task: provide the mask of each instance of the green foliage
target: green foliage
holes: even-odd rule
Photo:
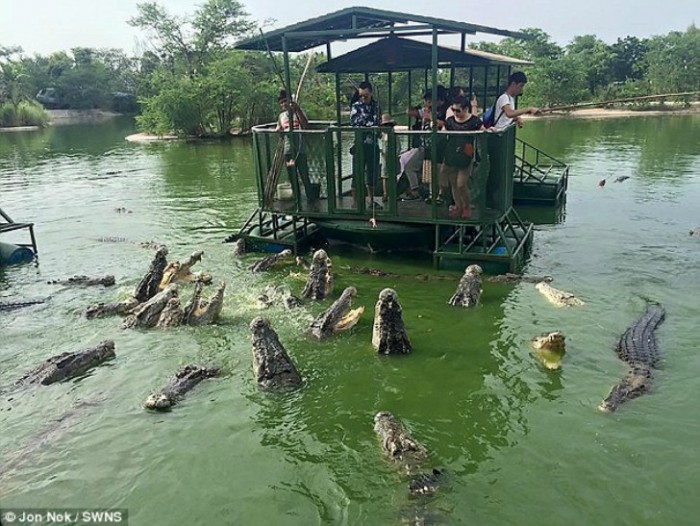
[[[585,35],[581,36],[576,36],[568,47],[568,51],[567,55],[574,58],[574,63],[578,70],[583,72],[586,84],[589,90],[591,96],[595,97],[598,93],[598,89],[602,86],[607,85],[611,77],[611,68],[614,57],[614,55],[609,46],[594,36],[596,35]]]
[[[165,8],[155,2],[146,2],[137,5],[138,15],[129,20],[130,25],[146,30],[150,33],[153,46],[161,51],[161,58],[168,59],[172,64],[179,63],[184,67],[184,73],[190,76],[200,74],[207,64],[220,52],[228,48],[229,39],[239,37],[253,29],[254,24],[247,20],[247,14],[243,9],[242,4],[235,0],[207,0],[192,16],[180,17],[169,14]]]
[[[16,105],[9,100],[0,105],[0,127],[31,126],[43,126],[47,124],[48,120],[48,116],[41,106],[36,103],[28,101],[23,101]]]
[[[626,82],[629,80],[639,80],[643,78],[646,72],[645,56],[648,51],[648,40],[645,39],[641,40],[635,37],[628,36],[623,39],[618,38],[617,42],[609,47],[613,54],[610,69],[613,82]]]
[[[5,101],[0,107],[0,126],[5,127],[9,127],[18,126],[17,110],[15,105],[10,101]]]
[[[700,30],[693,24],[684,32],[672,32],[665,36],[652,38],[649,42],[649,51],[646,56],[648,68],[647,75],[653,93],[680,92],[684,91],[697,90],[700,83]]]
[[[543,59],[535,66],[527,67],[528,83],[521,101],[522,105],[548,106],[567,105],[582,101],[586,96],[586,79],[584,73],[578,66],[575,58],[567,55],[557,59]]]
[[[198,80],[187,77],[163,77],[160,83],[161,87],[158,93],[142,102],[143,111],[141,115],[136,118],[137,125],[143,130],[161,134],[174,133],[181,135],[193,135],[204,132],[202,108],[202,86]]]
[[[41,105],[33,101],[23,101],[18,104],[17,111],[18,126],[45,126],[48,122],[48,115]]]

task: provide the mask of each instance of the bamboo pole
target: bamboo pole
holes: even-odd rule
[[[612,99],[604,101],[582,103],[570,105],[555,106],[553,107],[540,109],[538,114],[559,111],[568,111],[586,107],[593,107],[616,103],[631,102],[636,101],[657,99],[662,98],[699,95],[700,91],[692,91],[688,92],[670,93],[664,94],[632,97],[616,99]]]
[[[284,137],[279,140],[272,163],[268,172],[267,181],[264,198],[264,205],[267,207],[271,206],[273,200],[280,174],[284,165],[284,141],[289,139]],[[309,54],[306,64],[299,81],[294,100],[297,104],[301,93],[301,89],[312,60],[312,54]],[[294,114],[290,121],[290,130],[293,130]],[[300,151],[300,146],[297,150],[297,158]],[[291,93],[287,91],[289,97]]]

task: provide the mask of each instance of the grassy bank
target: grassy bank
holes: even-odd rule
[[[48,115],[41,105],[37,103],[28,101],[22,101],[16,105],[9,101],[5,101],[0,107],[0,127],[37,126],[45,126],[48,122]]]

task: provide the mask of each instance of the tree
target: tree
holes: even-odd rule
[[[22,50],[20,47],[0,47],[0,103],[4,100],[9,100],[16,108],[20,101],[27,98],[26,88],[26,84],[28,77],[23,70],[21,62],[14,56],[20,54]]]
[[[613,55],[612,58],[610,71],[612,80],[618,82],[625,82],[629,80],[641,80],[644,76],[646,67],[645,56],[648,50],[648,39],[641,40],[632,36],[628,36],[623,39],[618,38],[615,44],[610,45],[610,49]]]
[[[185,74],[192,77],[200,73],[207,63],[214,59],[218,53],[228,48],[229,39],[241,36],[253,30],[254,24],[247,20],[247,14],[237,0],[207,0],[195,13],[192,17],[178,17],[170,14],[161,6],[153,1],[137,5],[139,14],[127,22],[132,26],[147,30],[152,34],[152,43],[163,60],[167,57],[175,61],[183,61]]]
[[[655,37],[649,41],[649,51],[646,56],[648,68],[647,77],[651,84],[652,90],[656,93],[696,90],[700,82],[700,30],[693,24],[684,32],[672,32],[665,36]]]
[[[611,63],[614,56],[609,46],[602,41],[596,38],[595,35],[583,35],[581,36],[576,36],[567,48],[567,54],[574,59],[578,66],[584,73],[587,86],[591,95],[595,97],[598,93],[598,88],[605,85],[609,82],[610,76]]]

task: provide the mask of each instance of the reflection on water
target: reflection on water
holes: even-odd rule
[[[122,140],[133,128],[127,120],[0,135],[0,206],[18,220],[35,221],[41,264],[0,269],[2,295],[52,298],[46,305],[24,312],[1,313],[0,390],[51,355],[76,350],[110,337],[116,341],[116,360],[78,382],[32,389],[0,402],[0,457],[13,466],[0,477],[1,502],[19,506],[128,506],[133,524],[178,524],[184,515],[204,524],[388,524],[416,510],[444,523],[517,524],[607,523],[612,516],[649,524],[648,506],[653,503],[658,523],[685,523],[700,511],[687,487],[700,485],[699,475],[688,468],[698,430],[687,417],[698,413],[689,395],[700,387],[694,371],[700,364],[694,345],[697,303],[690,291],[700,286],[700,263],[697,240],[687,236],[700,198],[698,117],[675,117],[614,120],[527,122],[522,138],[572,166],[566,210],[524,211],[538,224],[528,273],[554,275],[555,285],[587,301],[580,309],[555,309],[529,284],[509,285],[484,283],[481,307],[461,310],[447,305],[460,274],[440,273],[446,280],[417,280],[412,275],[432,273],[428,261],[333,251],[337,291],[355,285],[366,311],[354,330],[321,343],[307,337],[308,324],[328,303],[309,304],[295,312],[276,306],[263,311],[254,299],[266,285],[282,283],[298,293],[304,284],[290,267],[255,275],[246,270],[257,254],[234,259],[231,245],[220,242],[248,217],[257,199],[250,143],[246,140],[205,144],[178,143],[137,145]],[[87,304],[125,298],[146,271],[153,252],[138,245],[149,239],[168,244],[172,259],[184,259],[195,249],[205,250],[199,269],[227,282],[225,305],[218,326],[157,331],[121,331],[118,318],[87,321],[80,316]],[[663,303],[669,316],[657,335],[666,361],[654,393],[611,417],[594,409],[624,371],[612,348],[622,331],[642,312],[647,298]],[[406,477],[383,457],[373,429],[372,416],[380,410],[392,411],[431,452],[430,464],[445,467],[450,475],[446,488],[424,506],[408,502]],[[305,380],[302,390],[281,394],[261,392],[253,379],[248,322],[257,315],[268,316]],[[407,357],[377,357],[371,345],[373,305],[383,287],[397,289],[414,353]],[[212,363],[223,368],[225,376],[196,386],[171,414],[153,416],[142,411],[141,401],[186,362]],[[548,371],[534,359],[527,344],[532,336],[555,329],[567,334],[567,353],[560,371]],[[115,274],[117,288],[56,289],[45,281],[77,274]],[[393,273],[385,278],[351,272],[364,265]],[[104,396],[102,404],[72,413],[79,401]],[[70,413],[71,428],[45,432]],[[100,243],[100,237],[124,237],[125,243]],[[637,456],[652,449],[656,455],[645,454],[641,473]],[[626,499],[609,499],[609,486]],[[619,175],[631,176],[624,184],[611,183]],[[599,189],[597,182],[607,176],[611,184]],[[133,214],[115,213],[122,206]]]

